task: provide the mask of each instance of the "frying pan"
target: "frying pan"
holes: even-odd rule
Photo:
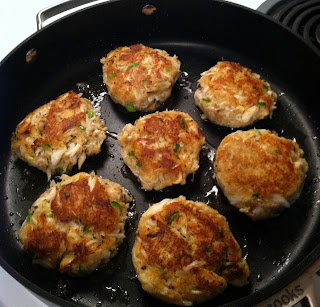
[[[131,261],[131,251],[139,218],[150,205],[163,199],[185,195],[187,199],[205,202],[225,216],[235,237],[239,243],[250,267],[251,272],[250,283],[242,288],[229,287],[223,294],[204,305],[209,306],[251,306],[285,287],[309,267],[320,256],[319,173],[319,120],[318,95],[319,87],[320,55],[297,36],[262,14],[226,2],[205,0],[197,1],[147,0],[124,0],[95,5],[68,16],[44,28],[17,47],[0,65],[1,102],[0,125],[1,140],[0,179],[0,264],[18,281],[36,293],[57,304],[67,306],[80,305],[159,306],[163,304],[142,291]],[[16,126],[29,112],[69,90],[79,92],[101,107],[101,115],[110,131],[116,133],[128,123],[133,123],[142,113],[129,113],[122,107],[112,102],[102,81],[100,58],[116,47],[137,43],[166,50],[170,55],[176,54],[182,63],[181,76],[173,89],[172,95],[160,110],[173,109],[186,112],[192,116],[202,129],[207,143],[200,154],[200,167],[193,179],[189,177],[186,185],[166,188],[162,191],[142,191],[137,181],[121,159],[119,142],[110,135],[104,143],[100,154],[89,158],[83,166],[82,171],[94,171],[103,177],[119,183],[130,191],[134,199],[126,226],[126,239],[115,258],[87,278],[73,278],[32,265],[31,257],[23,249],[17,238],[17,233],[32,204],[49,186],[45,174],[22,161],[13,159],[10,152],[10,137]],[[200,74],[221,60],[235,61],[250,68],[268,82],[279,95],[276,111],[272,117],[256,123],[253,127],[275,130],[279,135],[296,140],[304,151],[309,165],[309,171],[301,197],[291,207],[276,218],[255,223],[230,205],[217,185],[213,175],[212,155],[224,137],[235,130],[217,126],[200,118],[201,112],[195,105],[193,96]],[[142,8],[147,4],[153,5],[158,9],[151,15],[142,14]],[[33,54],[26,59],[26,55],[31,49]],[[78,172],[75,167],[72,174]]]

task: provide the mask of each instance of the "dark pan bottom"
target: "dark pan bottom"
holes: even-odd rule
[[[250,267],[251,272],[250,285],[240,289],[231,286],[219,297],[213,301],[217,305],[235,301],[262,289],[268,288],[270,284],[288,274],[306,253],[319,242],[319,238],[311,234],[318,225],[319,207],[315,201],[319,183],[319,149],[316,137],[318,131],[308,119],[308,114],[304,114],[298,106],[303,105],[303,101],[297,101],[292,93],[283,91],[284,86],[271,71],[243,56],[217,46],[186,42],[163,42],[150,40],[143,43],[149,46],[167,50],[171,55],[176,54],[182,63],[182,74],[175,86],[171,97],[160,110],[173,109],[189,113],[200,126],[205,136],[207,143],[201,152],[200,167],[193,179],[189,177],[186,185],[167,188],[163,191],[142,191],[139,184],[130,171],[123,163],[120,154],[120,147],[118,141],[109,136],[103,145],[101,153],[88,159],[81,170],[88,172],[93,170],[103,177],[119,183],[130,191],[134,199],[134,204],[130,211],[126,231],[127,237],[118,254],[109,264],[103,267],[86,279],[73,279],[31,264],[31,258],[22,248],[16,237],[19,229],[31,205],[49,186],[45,174],[21,161],[10,158],[2,159],[1,178],[5,198],[3,203],[5,208],[1,213],[2,225],[6,225],[5,234],[13,240],[1,240],[1,249],[3,254],[15,267],[17,274],[21,271],[27,281],[62,299],[66,306],[75,302],[87,306],[109,306],[114,304],[121,306],[152,306],[161,304],[142,291],[131,261],[131,251],[138,222],[141,215],[150,205],[165,198],[172,198],[184,195],[187,199],[201,201],[216,209],[227,218],[231,229],[239,243]],[[267,221],[253,222],[230,205],[219,188],[214,177],[212,159],[216,149],[223,138],[235,130],[218,126],[200,119],[201,112],[195,105],[193,96],[200,74],[222,60],[234,61],[251,68],[255,72],[261,74],[261,78],[269,82],[274,90],[279,94],[279,99],[272,119],[265,119],[254,125],[255,128],[264,128],[274,130],[280,135],[291,139],[295,138],[305,152],[310,168],[302,195],[298,201],[278,217]],[[93,100],[101,107],[101,115],[111,132],[117,133],[127,123],[133,123],[142,113],[129,114],[121,107],[111,101],[102,82],[101,67],[98,59],[110,50],[107,48],[97,53],[86,65],[74,67],[70,66],[70,71],[78,70],[77,75],[65,73],[55,86],[42,89],[37,95],[54,99],[68,89],[83,93],[86,98]],[[47,101],[40,99],[31,106],[22,106],[17,112],[19,121],[32,109]],[[9,143],[6,152],[2,157],[9,157]],[[74,167],[72,174],[78,172]],[[211,301],[206,305],[211,307]]]

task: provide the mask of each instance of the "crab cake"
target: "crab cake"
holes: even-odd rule
[[[259,75],[252,73],[250,69],[244,67],[238,64],[229,62],[218,62],[216,66],[201,74],[201,78],[198,82],[198,88],[195,93],[195,98],[196,104],[203,111],[202,119],[208,119],[218,125],[236,128],[243,127],[251,125],[258,120],[262,119],[271,114],[275,107],[277,96],[275,92],[271,90],[269,83],[261,80]]]
[[[254,220],[266,219],[278,215],[283,209],[288,208],[300,195],[309,165],[303,157],[303,151],[296,142],[280,137],[274,132],[262,129],[259,130],[253,129],[248,131],[238,131],[225,137],[217,149],[215,165],[215,175],[219,185],[231,204],[238,208]]]
[[[216,211],[203,203],[199,202],[188,201],[184,196],[174,199],[166,199],[150,207],[142,216],[140,220],[132,253],[133,262],[139,280],[144,290],[154,296],[169,303],[186,306],[203,302],[219,294],[227,287],[227,283],[240,287],[246,285],[249,274],[249,269],[247,263],[242,257],[241,249],[231,232],[225,218]]]
[[[48,179],[50,179],[51,175],[63,173],[71,169],[77,162],[79,170],[87,157],[88,156],[99,153],[103,142],[106,137],[105,132],[107,129],[102,121],[96,114],[99,111],[92,107],[90,101],[71,91],[69,91],[56,99],[40,107],[31,113],[17,126],[16,130],[11,139],[11,147],[13,155],[25,161],[29,164],[47,173]]]
[[[145,116],[137,120],[134,125],[128,124],[124,127],[118,138],[121,146],[124,163],[128,166],[141,183],[144,190],[160,190],[166,187],[176,184],[185,184],[187,176],[196,172],[199,167],[199,154],[201,149],[205,142],[203,135],[195,121],[187,113],[172,111],[165,111]]]
[[[127,47],[120,47],[110,52],[106,57],[101,59],[103,66],[103,80],[107,87],[110,97],[117,103],[125,107],[129,112],[133,112],[137,110],[142,111],[153,111],[160,107],[160,105],[170,97],[172,89],[180,74],[180,62],[175,54],[172,58],[166,51],[150,48],[140,44]]]
[[[61,273],[66,273],[70,275],[85,275],[95,270],[98,266],[107,262],[116,255],[118,246],[122,243],[125,236],[124,229],[130,197],[126,191],[118,184],[99,177],[93,174],[79,173],[71,177],[65,175],[61,176],[62,181],[56,184],[53,181],[51,187],[36,200],[31,209],[19,232],[19,238],[25,248],[34,254],[34,262],[51,269],[58,268]]]

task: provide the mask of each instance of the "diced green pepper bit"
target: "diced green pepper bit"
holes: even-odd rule
[[[174,212],[172,215],[169,216],[168,220],[168,224],[171,225],[174,220],[180,215],[179,211]]]
[[[129,112],[136,112],[136,110],[133,104],[134,103],[129,103],[125,105],[126,110]]]
[[[86,126],[85,128],[84,126],[80,124],[78,127],[82,130],[84,130],[82,131],[86,130]]]
[[[48,217],[53,218],[54,216],[53,212],[51,211],[50,210],[47,214]]]
[[[126,70],[129,70],[138,66],[140,64],[136,62],[137,63],[134,63],[128,66]]]
[[[114,201],[112,201],[111,205],[115,208],[119,210],[121,210],[121,206],[118,202]]]
[[[93,118],[94,116],[94,112],[91,111],[87,111],[88,118]]]
[[[136,165],[136,166],[141,167],[143,166],[141,162],[138,162]]]
[[[269,88],[268,86],[264,84],[263,87],[266,92],[267,90],[268,92]]]
[[[62,185],[60,184],[57,185],[57,186],[60,191],[62,189]]]
[[[260,196],[260,194],[258,193],[254,194],[252,194],[251,197],[254,198],[259,198]]]
[[[206,103],[209,103],[210,101],[210,99],[206,98],[202,98],[202,101]]]
[[[181,118],[180,122],[182,126],[183,131],[184,130],[188,130],[186,129],[188,128],[184,118]]]
[[[261,101],[259,101],[256,103],[260,106],[266,107],[266,103]]]
[[[135,156],[134,152],[132,151],[131,151],[127,154],[131,157]]]
[[[116,77],[117,73],[115,72],[113,72],[109,74],[108,77],[110,79],[112,79]]]
[[[91,226],[89,225],[85,225],[83,229],[84,232],[88,232],[89,231]]]
[[[12,139],[16,141],[19,140],[18,135],[17,137],[16,133],[13,133],[12,138]]]
[[[172,71],[172,66],[168,66],[170,67],[166,67],[166,72],[168,72]]]
[[[173,149],[176,154],[180,148],[180,144],[174,144],[174,145]]]
[[[275,149],[274,152],[275,154],[279,154],[279,150],[277,149]]]
[[[78,267],[79,273],[85,273],[86,272],[86,268],[83,264],[79,264],[79,269]]]
[[[45,150],[50,150],[51,148],[52,147],[48,144],[45,144],[44,147]]]
[[[257,129],[257,134],[255,135],[260,136],[262,135],[260,131],[258,130]]]
[[[160,274],[162,276],[166,275],[165,274],[165,272],[163,268],[159,268]]]
[[[298,189],[298,193],[301,193],[303,189],[303,186],[305,185],[301,184]]]
[[[34,161],[35,160],[34,156],[29,156],[29,160]]]
[[[64,170],[61,168],[56,168],[55,171],[57,174],[63,174]]]
[[[33,215],[33,213],[29,213],[26,220],[27,220],[28,224],[29,223]]]

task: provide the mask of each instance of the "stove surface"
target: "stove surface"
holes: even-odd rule
[[[257,10],[270,16],[292,30],[299,35],[320,53],[320,0],[266,0]]]

